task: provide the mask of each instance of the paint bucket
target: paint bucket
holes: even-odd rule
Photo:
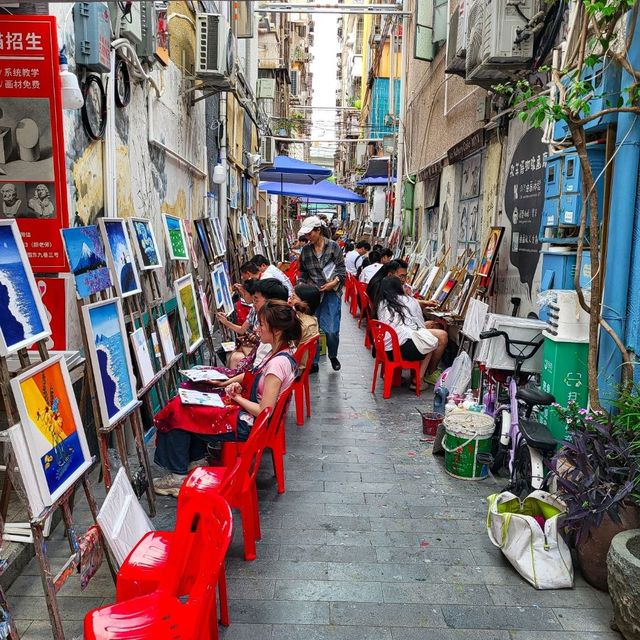
[[[437,432],[438,426],[443,422],[444,416],[442,413],[432,412],[421,413],[422,421],[422,430],[424,435],[435,436]]]
[[[491,454],[491,441],[494,430],[494,420],[489,416],[460,409],[455,409],[444,419],[445,433],[442,445],[445,451],[445,471],[450,475],[457,478],[467,480],[480,480],[486,478],[488,474],[487,465],[481,461],[485,457],[479,454]]]

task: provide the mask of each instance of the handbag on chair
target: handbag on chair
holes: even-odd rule
[[[435,350],[438,344],[438,340],[427,328],[420,328],[412,331],[411,339],[419,352],[425,355]]]

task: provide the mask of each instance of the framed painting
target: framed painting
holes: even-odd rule
[[[144,330],[141,326],[131,334],[131,340],[134,354],[142,387],[146,387],[155,376],[155,371],[153,366],[149,349]]]
[[[69,332],[70,324],[67,314],[68,304],[75,304],[75,296],[73,290],[72,278],[70,274],[60,274],[59,277],[52,276],[36,277],[36,283],[44,305],[46,316],[50,326],[51,334],[46,341],[48,351],[65,351],[69,342]],[[31,345],[30,350],[37,351],[37,345]]]
[[[169,256],[171,260],[189,261],[187,246],[183,228],[180,218],[167,214],[163,214],[163,221]]]
[[[222,290],[222,286],[220,278],[220,273],[219,266],[220,265],[216,264],[210,274],[214,295],[214,299],[215,305],[217,309],[222,309],[224,304],[224,296]]]
[[[436,295],[435,293],[432,299],[437,303],[439,307],[442,307],[448,299],[458,283],[455,277],[449,277],[449,278],[444,285]]]
[[[112,278],[117,294],[124,298],[141,292],[140,280],[134,258],[129,236],[126,230],[125,220],[116,218],[100,218],[99,223],[104,242],[107,259]]]
[[[248,248],[250,245],[251,239],[246,217],[243,213],[239,218],[239,231],[241,239],[242,244],[244,248]]]
[[[478,271],[477,273],[483,277],[490,277],[492,273],[505,229],[504,227],[492,227],[481,257]]]
[[[201,247],[204,257],[207,263],[211,263],[213,260],[213,249],[212,249],[205,219],[194,220],[194,224],[199,243]]]
[[[5,356],[15,352],[51,335],[51,331],[47,318],[46,313],[26,252],[17,223],[13,220],[0,220],[0,356]]]
[[[464,160],[462,164],[462,171],[460,193],[460,199],[463,200],[479,196],[480,192],[480,183],[481,171],[482,153],[479,152]]]
[[[214,216],[209,219],[211,232],[211,236],[213,240],[213,245],[215,257],[222,257],[226,252],[226,245],[218,217]]]
[[[64,356],[59,354],[14,377],[11,384],[36,478],[45,506],[53,504],[91,465],[91,457]]]
[[[86,298],[93,294],[100,292],[112,286],[111,276],[107,264],[104,245],[100,232],[96,225],[61,229],[62,238],[71,272],[74,277],[77,294],[79,298]]]
[[[101,415],[105,426],[111,426],[137,405],[137,398],[130,354],[126,340],[126,332],[120,299],[113,298],[108,300],[86,305],[82,309],[89,350]]]
[[[195,251],[192,229],[190,220],[182,219],[182,224],[184,232],[184,236],[186,241],[188,252],[193,266],[196,270],[198,267],[198,257]]]
[[[186,347],[188,353],[194,352],[204,340],[192,274],[180,278],[174,282],[174,286],[176,295],[176,300],[183,334]]]
[[[451,271],[447,271],[444,276],[441,280],[433,294],[432,299],[432,300],[436,300],[437,297],[450,279],[451,277]]]
[[[129,223],[132,231],[133,243],[141,270],[147,270],[156,269],[162,267],[162,263],[159,250],[150,220],[146,218],[130,218]]]
[[[176,358],[176,353],[169,321],[167,314],[157,317],[156,323],[158,335],[164,359],[165,367]]]
[[[198,284],[198,293],[200,300],[205,321],[210,335],[213,331],[213,324],[209,305],[208,298],[204,290],[200,284]]]

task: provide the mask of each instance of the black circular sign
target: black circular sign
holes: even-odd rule
[[[545,168],[548,148],[542,141],[542,131],[538,129],[531,129],[522,138],[516,148],[508,167],[505,196],[505,211],[511,223],[511,237],[504,238],[510,242],[510,261],[518,269],[520,281],[528,285],[530,296],[533,279],[540,256],[541,244],[538,239],[544,199]]]

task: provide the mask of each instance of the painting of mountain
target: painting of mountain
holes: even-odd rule
[[[125,338],[126,334],[120,299],[111,299],[83,307],[84,322],[90,349],[90,355],[102,417],[105,425],[111,425],[137,403],[130,353]]]
[[[4,356],[29,346],[51,334],[44,307],[31,269],[17,224],[14,220],[0,220],[0,356]]]
[[[104,290],[112,285],[110,274],[107,266],[104,246],[97,225],[62,229],[62,236],[71,272],[74,276],[77,293],[81,299]]]
[[[125,226],[125,220],[115,218],[109,219],[101,218],[99,222],[105,246],[108,262],[112,277],[117,293],[123,298],[140,292],[141,288],[138,273],[135,264],[131,245]]]

